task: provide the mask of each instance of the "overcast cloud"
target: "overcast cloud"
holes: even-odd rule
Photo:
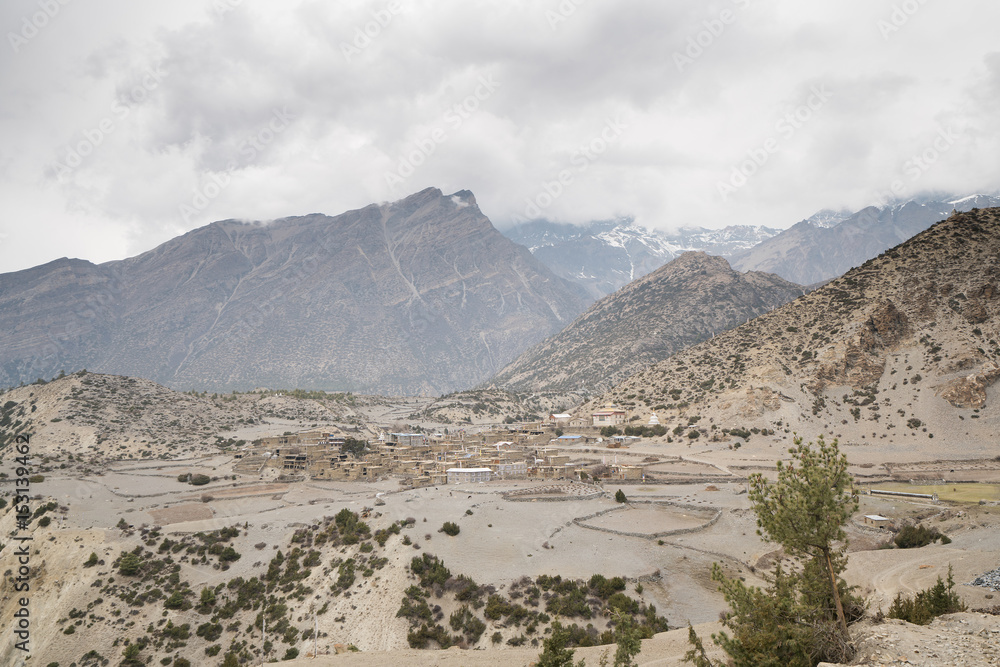
[[[224,218],[264,219],[319,212],[333,215],[374,202],[394,200],[429,186],[474,192],[482,209],[500,229],[535,215],[572,223],[629,214],[650,228],[760,224],[784,228],[824,207],[859,208],[889,196],[893,183],[903,196],[921,191],[994,192],[1000,187],[1000,3],[965,0],[842,0],[823,2],[780,0],[436,0],[353,2],[242,0],[177,0],[159,3],[118,0],[5,0],[0,7],[0,273],[68,256],[100,262],[137,254],[190,229]]]

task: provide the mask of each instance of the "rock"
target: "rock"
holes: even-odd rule
[[[955,407],[962,408],[980,408],[986,403],[987,395],[987,390],[1000,376],[1000,368],[994,362],[989,362],[978,372],[945,383],[938,393],[941,397]]]

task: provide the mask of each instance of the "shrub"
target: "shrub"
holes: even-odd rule
[[[411,560],[410,569],[415,575],[419,577],[421,586],[428,588],[435,584],[444,585],[451,576],[450,572],[438,558],[429,554],[424,554],[421,556],[415,557]]]
[[[904,526],[894,538],[895,544],[900,548],[916,548],[928,545],[940,539],[944,544],[951,543],[949,539],[935,528],[928,528],[921,525],[915,526]]]
[[[165,600],[164,605],[167,609],[180,609],[184,607],[185,603],[185,598],[181,590],[176,590]]]
[[[460,531],[460,527],[456,523],[452,522],[445,522],[442,527],[440,532],[443,532],[450,536],[454,536],[458,535]]]
[[[99,561],[98,557],[96,552],[92,552],[87,560],[84,564],[84,567],[91,567],[97,565]]]
[[[190,477],[190,484],[197,486],[202,485],[208,484],[212,479],[208,476],[203,474],[196,474]]]
[[[621,489],[618,489],[615,495],[616,502],[621,503],[626,503],[627,501],[626,495],[624,493]]]
[[[199,626],[196,631],[196,635],[203,638],[208,641],[213,641],[217,639],[221,636],[223,629],[221,624],[208,622],[210,623],[205,623]]]
[[[132,576],[138,573],[142,564],[141,559],[135,553],[127,553],[121,559],[119,565],[119,572],[123,575],[128,576]]]
[[[952,568],[950,564],[946,583],[939,576],[935,585],[922,591],[917,592],[914,598],[903,598],[901,593],[897,595],[890,607],[888,617],[904,620],[908,622],[920,625],[926,625],[934,618],[944,614],[965,611],[966,607],[954,590]]]

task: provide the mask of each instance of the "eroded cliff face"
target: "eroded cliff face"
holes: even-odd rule
[[[0,386],[81,369],[144,377],[172,387],[216,390],[249,389],[260,386],[334,389],[387,394],[443,393],[481,383],[525,349],[570,323],[587,305],[581,289],[555,277],[524,248],[498,234],[468,191],[447,195],[430,188],[394,203],[370,206],[334,217],[316,214],[264,223],[218,222],[193,231],[139,256],[98,266],[79,260],[64,260],[0,277]]]

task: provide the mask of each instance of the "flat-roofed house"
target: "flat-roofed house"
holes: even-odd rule
[[[623,409],[612,406],[607,406],[592,413],[593,427],[616,426],[625,423],[626,414]]]
[[[890,520],[889,518],[879,515],[864,515],[864,524],[870,526],[882,528],[888,527]]]
[[[493,471],[489,468],[450,468],[446,471],[448,484],[453,484],[473,482],[486,482],[490,481]]]
[[[499,477],[507,479],[514,478],[523,478],[527,476],[527,463],[524,461],[503,461],[492,465],[496,473]]]

